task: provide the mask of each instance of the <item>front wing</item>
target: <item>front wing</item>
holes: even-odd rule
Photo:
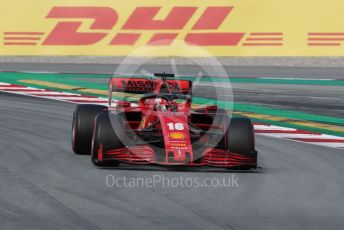
[[[138,146],[118,149],[103,151],[101,147],[98,152],[98,160],[102,162],[111,161],[117,161],[132,164],[147,164],[170,165],[199,166],[225,167],[227,168],[245,166],[243,167],[256,168],[257,166],[257,152],[255,151],[249,154],[241,154],[230,152],[224,150],[213,148],[209,148],[205,149],[198,159],[193,160],[187,159],[183,162],[179,162],[175,160],[172,156],[167,156],[159,157],[153,149],[149,146],[145,145]]]

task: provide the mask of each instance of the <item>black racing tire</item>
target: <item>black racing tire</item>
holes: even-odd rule
[[[98,150],[102,144],[103,151],[114,149],[124,148],[124,145],[119,136],[124,131],[123,120],[121,116],[117,114],[115,115],[111,115],[108,113],[100,113],[95,119],[95,124],[93,132],[91,150],[91,159],[93,163],[97,166],[109,166],[107,165],[116,166],[120,165],[118,161],[100,161],[98,158]],[[115,127],[116,131],[112,128]],[[110,120],[111,117],[111,122]]]
[[[255,144],[254,129],[251,121],[247,118],[232,118],[230,121],[228,130],[227,131],[227,147],[229,151],[237,153],[246,155],[253,154],[255,151]]]
[[[227,116],[220,116],[219,118],[225,125],[227,129],[221,141],[218,143],[217,148],[232,152],[233,152],[245,155],[255,153],[255,144],[254,129],[250,119],[246,118],[239,117],[231,118],[231,119]]]
[[[108,108],[106,106],[86,104],[77,105],[77,106],[74,112],[73,118],[72,131],[72,148],[74,153],[78,155],[89,155],[91,152],[91,145],[93,129],[94,121],[95,117],[100,113],[101,113]]]

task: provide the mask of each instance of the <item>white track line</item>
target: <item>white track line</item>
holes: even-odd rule
[[[259,133],[262,135],[268,136],[272,136],[280,138],[285,138],[289,139],[293,138],[297,139],[298,138],[318,139],[322,139],[337,140],[344,140],[344,138],[336,136],[322,134],[318,135],[320,134],[294,134],[276,133]]]
[[[64,95],[75,96],[83,96],[80,94],[71,93],[63,92],[59,92],[47,91],[44,91],[40,92],[27,92],[28,94],[37,95],[35,94],[44,95],[44,97],[49,96],[53,97],[54,96]]]
[[[27,91],[32,90],[38,90],[40,89],[29,87],[21,87],[16,86],[12,87],[0,87],[0,90],[29,90]],[[42,88],[41,90],[43,90]]]
[[[326,142],[306,142],[308,143],[317,145],[324,146],[332,148],[336,148],[340,149],[344,148],[344,143],[340,143]]]
[[[105,101],[103,100],[107,101],[107,99],[105,98],[101,98],[97,97],[93,98],[78,96],[80,97],[60,97],[48,96],[44,96],[44,98],[55,99],[59,99],[67,101],[79,100],[84,101]]]
[[[298,129],[284,127],[274,126],[270,125],[272,126],[266,125],[254,125],[255,129],[256,130],[260,130],[264,131],[267,130],[265,131],[274,130],[278,130],[291,131],[295,131]]]

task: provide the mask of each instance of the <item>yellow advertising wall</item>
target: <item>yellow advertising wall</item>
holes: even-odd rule
[[[344,56],[344,2],[340,0],[317,1],[311,0],[235,0],[231,1],[225,0],[198,1],[178,0],[174,1],[130,0],[123,1],[117,0],[60,0],[56,1],[38,0],[17,1],[13,0],[1,0],[0,17],[0,55],[90,55],[113,56],[125,56],[133,53],[140,56],[206,56],[210,55],[219,56]],[[161,7],[153,20],[158,21],[164,21],[173,8],[177,7],[195,9],[190,18],[181,29],[158,28],[154,29],[125,29],[124,26],[132,13],[139,7],[143,10],[154,7]],[[53,42],[47,42],[48,37],[60,22],[81,23],[76,33],[96,33],[107,34],[102,38],[91,44],[59,44],[59,37],[55,36]],[[118,16],[118,20],[112,19],[113,26],[109,25],[94,29],[94,19],[87,12],[85,16],[74,16],[61,18],[47,17],[54,8],[77,10],[85,6],[87,10],[101,9]],[[206,28],[194,28],[198,21],[209,7],[214,9],[232,9],[216,29]],[[221,37],[220,45],[211,40],[212,36],[198,46],[192,45],[186,42],[186,38],[198,34],[210,34]],[[126,41],[124,36],[119,44],[111,44],[115,36],[122,34],[135,34],[140,37],[131,44],[120,44]],[[157,34],[164,34],[163,39],[167,33],[167,38],[172,34],[173,39],[168,42],[153,45],[148,42]],[[239,35],[232,44],[227,44],[229,37]],[[98,17],[101,11],[96,10],[94,14]],[[183,15],[173,17],[178,21]],[[206,52],[199,52],[200,47]]]

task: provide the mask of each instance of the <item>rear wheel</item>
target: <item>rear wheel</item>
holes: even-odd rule
[[[104,151],[109,150],[119,149],[125,147],[118,136],[124,131],[122,120],[120,116],[118,115],[110,115],[108,113],[101,113],[96,117],[95,122],[94,130],[92,140],[91,159],[94,164],[98,166],[110,165],[115,166],[119,165],[119,161],[108,161],[104,162],[102,158],[104,156],[100,156]],[[112,129],[115,128],[116,132]],[[112,117],[110,122],[110,116]]]
[[[91,145],[93,128],[94,120],[97,114],[101,113],[108,108],[107,107],[98,105],[81,104],[77,106],[74,112],[73,118],[72,131],[72,148],[74,153],[80,155],[87,155],[91,153]]]

